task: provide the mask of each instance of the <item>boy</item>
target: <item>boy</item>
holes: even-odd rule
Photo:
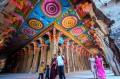
[[[45,79],[49,79],[49,65],[47,65],[46,71],[46,75]]]
[[[41,79],[44,79],[43,78],[43,76],[45,68],[43,65],[44,65],[44,62],[41,62],[41,65],[39,74],[39,78],[37,79],[40,79],[40,77],[41,75]]]

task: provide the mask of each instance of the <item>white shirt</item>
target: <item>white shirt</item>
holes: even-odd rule
[[[56,60],[57,60],[58,66],[63,66],[64,64],[64,60],[61,58],[65,56],[60,56],[62,55],[58,56]]]
[[[95,64],[95,59],[93,58],[89,58],[90,64],[93,65]]]

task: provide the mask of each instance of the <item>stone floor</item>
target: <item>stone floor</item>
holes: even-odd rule
[[[0,74],[0,79],[37,79],[38,78],[38,74],[25,74],[21,73],[19,74]],[[66,79],[94,79],[92,73],[89,71],[80,71],[82,72],[78,72],[70,73],[66,74]],[[107,79],[120,79],[120,76],[114,76],[112,72],[110,70],[106,70]],[[58,78],[57,77],[57,79],[58,79]]]

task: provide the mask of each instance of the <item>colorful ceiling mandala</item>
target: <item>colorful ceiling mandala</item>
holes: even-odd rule
[[[85,29],[86,28],[79,26],[74,28],[69,32],[73,35],[78,35],[82,34],[85,30]]]
[[[91,41],[91,39],[86,39],[82,40],[82,43],[87,43]]]
[[[35,35],[37,33],[32,29],[27,27],[23,27],[22,29],[21,27],[21,31],[25,34],[30,35]]]
[[[77,37],[78,40],[82,40],[88,38],[90,36],[87,34],[82,34]]]
[[[18,43],[24,43],[25,41],[19,38],[14,38],[14,41]]]
[[[28,35],[24,34],[17,34],[18,38],[23,39],[29,39],[30,37]]]
[[[41,2],[40,7],[41,5],[41,9],[44,14],[45,15],[50,18],[55,18],[61,15],[62,11],[62,5],[60,1],[58,0],[43,0],[45,1]]]
[[[32,28],[38,30],[42,29],[43,27],[44,29],[44,25],[40,20],[33,18],[31,18],[27,20],[27,24]]]
[[[77,25],[79,22],[79,18],[75,15],[68,15],[64,17],[63,17],[61,21],[61,26],[66,29],[70,29],[76,26],[77,26]]]

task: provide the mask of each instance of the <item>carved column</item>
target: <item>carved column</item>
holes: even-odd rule
[[[62,46],[63,53],[64,57],[68,60],[66,61],[69,62],[68,59],[68,48],[67,50],[68,46]],[[64,65],[64,69],[67,74],[68,72],[68,68],[69,70],[68,65],[70,63],[68,63]]]
[[[34,55],[32,67],[32,71],[30,72],[35,73],[37,72],[38,60],[40,49],[40,47],[34,47]]]
[[[27,47],[29,48],[28,53],[28,60],[26,68],[26,73],[30,72],[32,64],[34,51],[33,51],[31,46]]]
[[[41,62],[44,62],[45,67],[47,64],[47,46],[43,46],[42,44],[41,49]],[[41,63],[40,62],[40,64],[41,64]]]
[[[28,49],[27,48],[23,48],[24,52],[24,57],[22,69],[22,73],[26,72],[25,71],[28,59]]]
[[[20,74],[23,70],[23,68],[21,67],[23,67],[24,55],[24,51],[21,50],[20,55],[19,53],[20,58],[19,67],[18,68],[18,72],[20,72]]]

